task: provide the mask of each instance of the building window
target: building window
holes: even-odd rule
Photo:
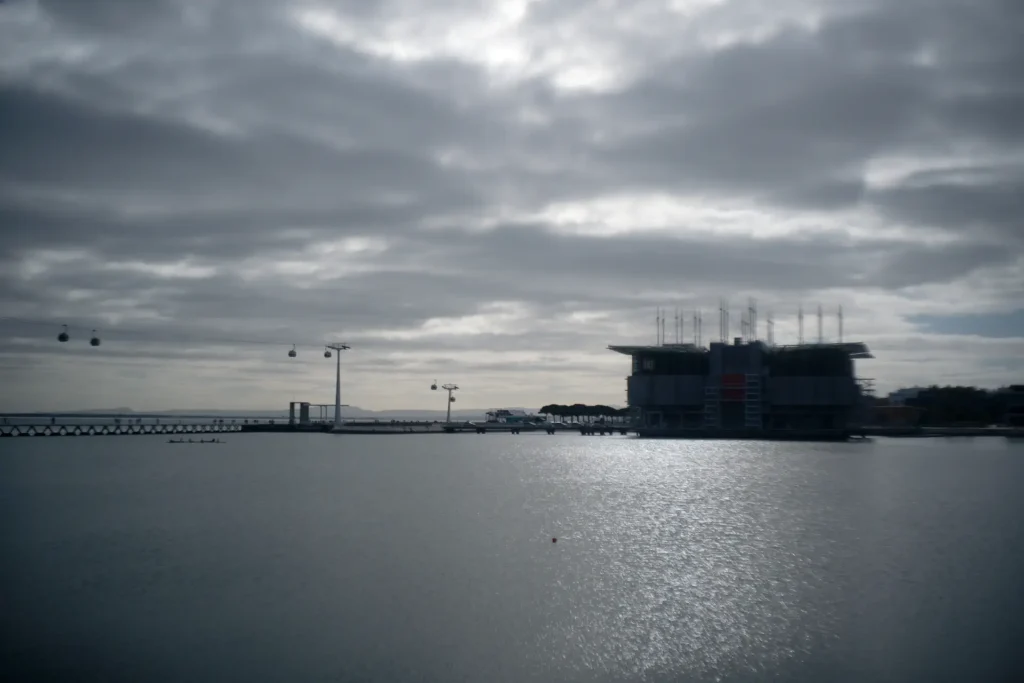
[[[655,367],[654,359],[650,358],[645,358],[647,359],[643,359],[642,364],[643,370],[648,371],[653,371]]]
[[[635,374],[639,372],[640,368],[640,358],[636,356],[633,356],[632,361],[632,372]]]

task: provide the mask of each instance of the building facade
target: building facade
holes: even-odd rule
[[[631,356],[633,373],[627,378],[627,396],[630,407],[635,411],[641,436],[688,436],[698,438],[716,437],[845,438],[862,424],[866,404],[854,372],[854,358],[872,358],[865,345],[857,343],[771,347],[759,341],[746,342],[738,338],[731,344],[712,342],[707,349],[684,343],[653,346],[612,346],[608,349]]]

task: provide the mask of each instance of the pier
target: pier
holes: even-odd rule
[[[182,435],[237,432],[242,431],[242,425],[213,423],[193,424],[88,424],[0,425],[0,437],[61,436],[109,436],[150,435]]]
[[[227,415],[199,414],[151,413],[7,413],[0,415],[0,438],[31,436],[109,436],[182,435],[241,432],[244,427],[270,425],[282,420],[280,416]]]
[[[482,423],[470,423],[458,425],[447,425],[443,428],[446,433],[473,433],[477,434],[498,433],[520,434],[524,432],[545,433],[551,435],[561,432],[578,432],[582,435],[612,435],[616,433],[626,435],[631,431],[635,431],[635,427],[624,425],[610,425],[590,424],[577,427],[556,427],[544,424],[526,424],[518,425]]]
[[[496,433],[517,435],[525,433],[552,434],[571,432],[586,436],[625,435],[637,433],[637,426],[629,424],[590,424],[556,427],[550,424],[450,423],[423,421],[390,421],[356,420],[346,421],[339,426],[328,420],[291,422],[280,418],[224,418],[200,415],[120,418],[104,415],[47,416],[33,414],[18,416],[1,416],[0,438],[13,437],[191,435],[231,433],[313,433],[336,434],[479,434]],[[663,434],[646,429],[644,436],[694,439],[843,440],[859,437],[922,438],[1004,437],[1024,440],[1024,428],[1003,426],[979,428],[949,427],[889,427],[865,426],[848,430],[839,438],[832,434],[810,433],[803,431],[765,433],[757,430],[712,431],[698,429],[684,430],[668,430]]]

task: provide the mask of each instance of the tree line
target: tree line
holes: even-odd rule
[[[573,421],[590,421],[613,418],[624,418],[630,415],[630,408],[617,408],[605,405],[589,405],[577,403],[572,405],[552,404],[543,406],[538,412],[548,417],[567,418]]]
[[[1011,392],[1004,389],[995,392],[968,386],[941,386],[933,385],[919,392],[917,396],[907,399],[903,402],[922,411],[919,424],[923,426],[940,426],[958,423],[997,424],[1005,421],[1012,406],[1024,404],[1024,393],[1020,390]],[[885,405],[889,402],[885,399],[879,399],[878,404]]]

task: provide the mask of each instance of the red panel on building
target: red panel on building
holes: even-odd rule
[[[723,374],[721,377],[721,386],[745,386],[746,378],[744,374]]]

